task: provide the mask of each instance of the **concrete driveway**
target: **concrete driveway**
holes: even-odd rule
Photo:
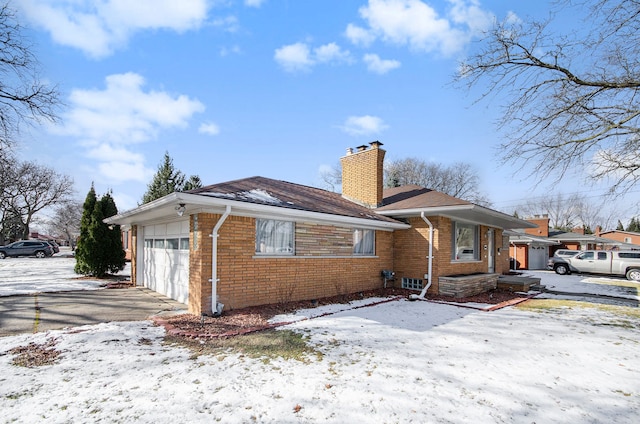
[[[187,310],[187,306],[148,289],[140,287],[135,288],[91,290],[23,295],[0,297],[0,336],[40,332],[55,329],[114,321],[137,321],[144,320],[153,315]]]

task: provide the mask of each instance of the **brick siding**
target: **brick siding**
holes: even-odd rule
[[[377,144],[371,142],[371,147],[367,149],[351,153],[341,158],[342,174],[342,193],[344,197],[362,204],[366,206],[374,208],[382,204],[383,182],[383,166],[385,150],[379,148]]]
[[[218,239],[217,272],[219,281],[217,285],[218,301],[224,304],[226,310],[258,305],[317,298],[357,292],[382,287],[381,269],[393,269],[392,243],[393,233],[384,231],[376,231],[376,257],[351,257],[352,229],[307,223],[296,223],[296,250],[300,253],[290,257],[260,256],[255,254],[255,238],[256,224],[254,218],[229,216],[220,229]],[[191,251],[190,262],[189,311],[194,314],[211,313],[211,287],[212,239],[209,235],[220,216],[213,214],[197,214],[198,227],[195,233],[192,216],[192,238],[197,237],[197,249]],[[310,242],[313,237],[324,237],[320,248],[314,248]],[[346,252],[347,234],[349,234],[349,253]]]
[[[434,227],[433,246],[432,283],[428,293],[440,293],[439,276],[480,273],[488,272],[488,251],[484,250],[484,246],[488,244],[487,233],[488,227],[479,226],[480,238],[480,260],[471,262],[456,262],[451,260],[452,244],[452,220],[444,217],[427,217]],[[394,253],[394,261],[396,276],[395,287],[401,287],[401,281],[403,277],[423,280],[423,284],[428,284],[425,276],[428,272],[428,251],[429,229],[427,224],[419,217],[409,218],[410,229],[395,231],[393,239]],[[501,230],[494,229],[494,256],[495,272],[500,274],[509,272],[508,238],[506,242]]]

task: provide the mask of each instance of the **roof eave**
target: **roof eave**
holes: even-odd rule
[[[297,221],[310,221],[388,231],[410,228],[410,225],[399,222],[394,222],[307,211],[277,206],[260,204],[187,193],[176,192],[104,220],[108,224],[129,225],[149,223],[170,218],[175,219],[175,207],[181,203],[185,204],[185,216],[192,214],[204,212],[213,213],[222,213],[227,206],[231,206],[233,216],[278,219],[289,219]]]
[[[419,216],[423,212],[428,216],[441,216],[472,223],[491,226],[506,229],[538,228],[538,225],[508,215],[501,212],[496,211],[474,204],[467,204],[463,205],[459,205],[432,207],[427,207],[406,209],[375,211],[384,216],[403,218]]]

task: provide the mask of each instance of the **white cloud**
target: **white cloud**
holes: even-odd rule
[[[127,146],[155,139],[161,129],[186,127],[190,118],[196,113],[203,112],[205,108],[203,104],[184,95],[173,95],[159,91],[143,91],[144,77],[134,73],[109,75],[106,79],[106,86],[103,90],[94,89],[84,90],[76,89],[71,92],[69,100],[70,111],[62,116],[63,126],[55,128],[54,132],[64,135],[77,137],[81,144],[87,148],[87,157],[100,161],[99,170],[112,178],[119,180],[145,180],[149,171],[144,166],[144,158],[131,152]],[[114,169],[126,170],[115,175]]]
[[[391,44],[406,45],[415,50],[427,52],[438,52],[446,55],[450,55],[459,51],[470,41],[471,37],[489,26],[494,16],[481,9],[477,0],[447,0],[452,6],[446,15],[439,15],[435,9],[421,0],[369,0],[368,5],[359,8],[360,17],[365,20],[369,27],[363,28],[352,24],[348,24],[345,34],[354,44],[368,46],[373,40],[378,39]]]
[[[284,46],[275,50],[274,58],[287,72],[305,71],[309,70],[314,66],[320,63],[334,64],[338,63],[351,62],[351,55],[349,51],[344,50],[335,43],[330,43],[317,47],[312,50],[308,44],[300,42],[293,44]]]
[[[389,128],[381,118],[368,115],[362,116],[350,116],[340,128],[349,135],[356,136],[370,135],[377,134]]]
[[[258,8],[266,1],[264,0],[245,0],[245,5],[249,7],[254,7]]]
[[[56,43],[80,49],[90,56],[96,58],[102,58],[112,54],[114,50],[125,45],[129,38],[138,31],[154,29],[164,29],[180,32],[198,28],[207,16],[207,0],[188,0],[177,2],[173,0],[105,0],[98,2],[91,0],[21,0],[18,5],[32,23],[47,30]]]
[[[309,69],[314,63],[310,56],[310,48],[304,43],[296,43],[291,45],[283,46],[275,51],[274,59],[287,71],[291,72]]]
[[[381,59],[378,55],[374,54],[365,54],[363,59],[366,64],[369,71],[380,74],[384,74],[392,70],[401,67],[401,62],[394,60],[385,60]]]
[[[87,152],[86,157],[98,160],[98,170],[100,175],[110,182],[120,183],[126,181],[137,181],[145,183],[152,177],[155,171],[150,168],[144,166],[144,156],[133,152],[121,146],[115,147],[107,143],[103,143],[90,148]]]
[[[237,55],[242,54],[242,52],[241,48],[237,45],[232,45],[234,46],[226,47],[222,47],[219,51],[219,53],[221,57],[225,57],[232,54]]]
[[[214,123],[210,122],[206,123],[204,123],[199,126],[198,132],[203,134],[210,135],[214,136],[219,134],[220,133],[220,129],[218,125]]]
[[[237,16],[228,16],[226,17],[222,17],[212,20],[211,24],[216,27],[228,32],[233,33],[238,31],[240,27]]]
[[[345,35],[352,43],[356,45],[360,45],[366,47],[370,45],[376,38],[373,32],[353,24],[348,24],[347,28],[345,31]]]
[[[346,61],[350,61],[350,53],[347,51],[341,49],[336,43],[330,43],[314,49],[315,58],[317,62],[326,63],[333,63]]]

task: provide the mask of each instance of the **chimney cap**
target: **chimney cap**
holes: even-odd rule
[[[372,148],[378,148],[384,144],[377,140],[369,143],[370,144]]]
[[[359,145],[361,146],[357,146],[357,150],[359,151],[363,151],[367,149],[367,145]]]

